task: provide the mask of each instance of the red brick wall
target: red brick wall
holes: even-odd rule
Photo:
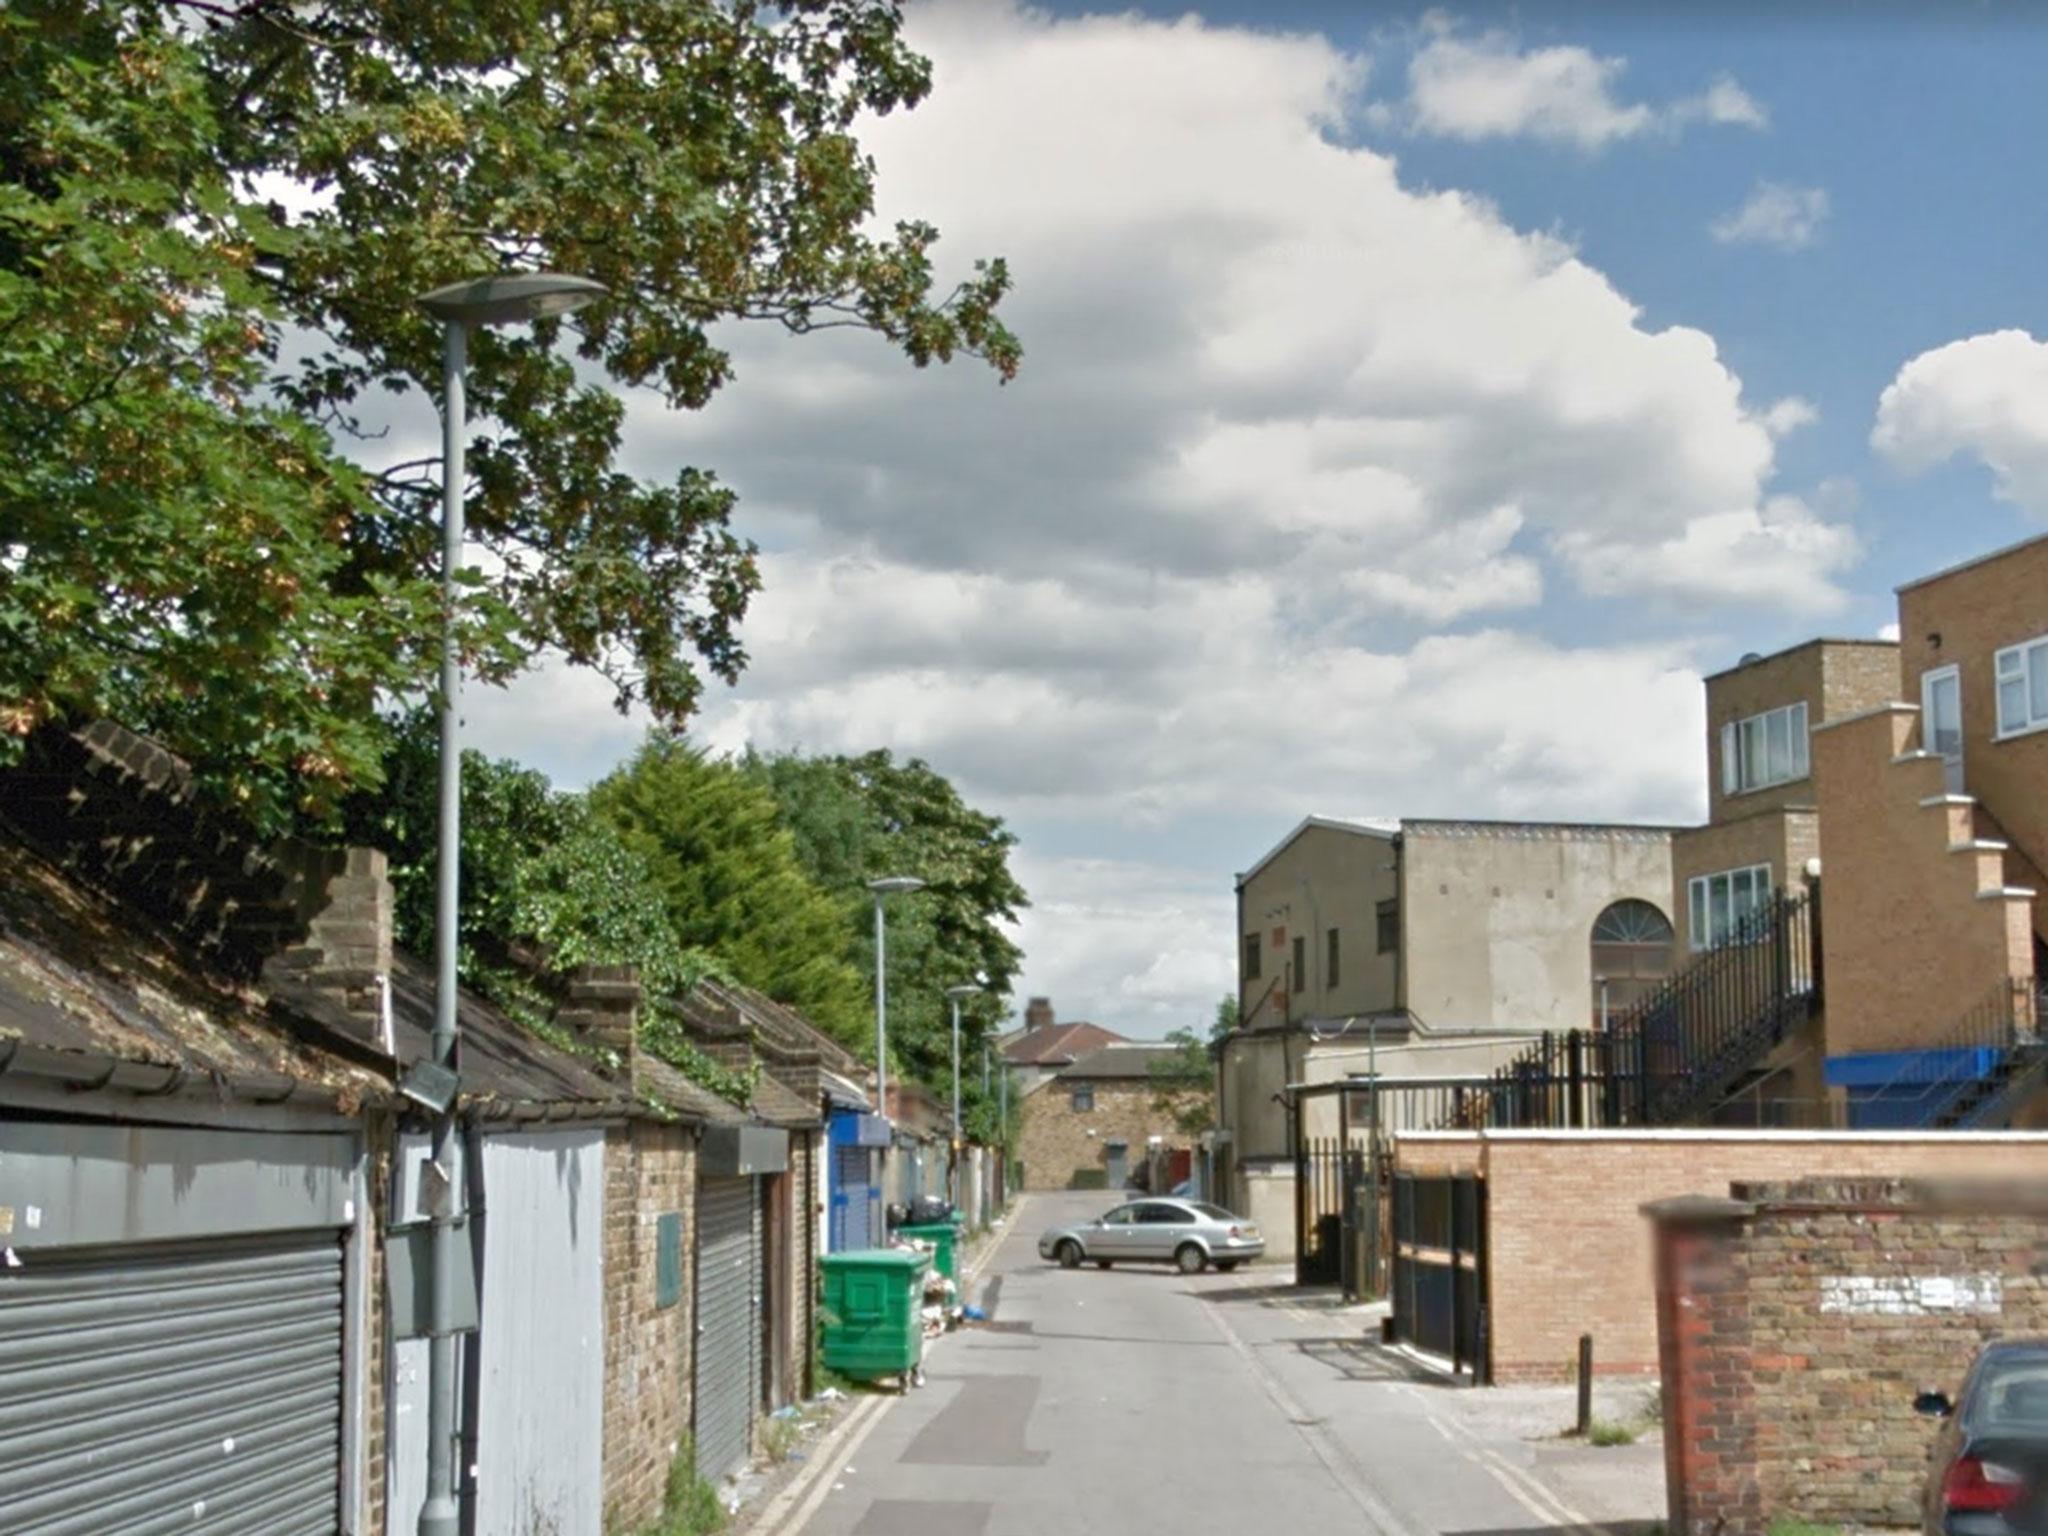
[[[2048,1283],[2040,1272],[2048,1243],[2048,1213],[2034,1184],[2025,1204],[1983,1196],[1961,1204],[1881,1181],[1828,1180],[1803,1186],[1735,1187],[1758,1202],[1674,1202],[1655,1217],[1669,1522],[1676,1536],[1761,1536],[1778,1520],[1857,1526],[1917,1524],[1927,1450],[1936,1431],[1910,1409],[1915,1391],[1932,1384],[1953,1391],[1982,1343],[2001,1334],[2039,1334],[2048,1323]],[[1920,1287],[1922,1281],[1962,1282],[1971,1301]]]

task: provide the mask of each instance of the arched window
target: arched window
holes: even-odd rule
[[[1653,903],[1628,897],[1605,908],[1596,919],[1591,932],[1591,969],[1594,980],[1591,1018],[1596,1027],[1623,1014],[1649,994],[1671,970],[1675,935],[1671,921]]]

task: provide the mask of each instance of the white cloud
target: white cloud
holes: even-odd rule
[[[1441,11],[1423,18],[1424,41],[1409,62],[1407,119],[1417,132],[1466,140],[1528,136],[1594,151],[1610,143],[1697,122],[1762,128],[1768,121],[1764,110],[1733,78],[1719,77],[1701,94],[1660,107],[1620,100],[1615,92],[1627,60],[1600,56],[1580,46],[1562,45],[1525,50],[1513,33],[1497,29],[1467,36]]]
[[[1825,189],[1800,187],[1760,180],[1742,205],[1709,226],[1711,235],[1722,244],[1755,243],[1772,245],[1787,250],[1803,249],[1813,243],[1830,213],[1830,200]]]
[[[632,400],[628,452],[644,472],[713,464],[740,490],[745,526],[763,538],[765,587],[744,627],[752,662],[737,692],[714,689],[699,733],[712,744],[918,753],[1020,829],[1036,906],[1024,983],[1077,1016],[1192,1023],[1228,975],[1230,875],[1301,814],[1336,804],[1411,814],[1659,820],[1698,812],[1701,699],[1687,644],[1569,645],[1528,632],[1546,603],[1588,592],[1677,612],[1722,602],[1826,612],[1854,540],[1826,511],[1774,494],[1775,440],[1798,412],[1753,406],[1705,332],[1645,326],[1635,305],[1559,240],[1515,229],[1480,199],[1403,187],[1392,159],[1326,131],[1354,102],[1363,63],[1322,40],[1120,16],[1061,20],[984,1],[912,10],[913,37],[936,61],[932,99],[860,130],[879,165],[884,220],[917,213],[947,232],[942,259],[1002,251],[1019,277],[1012,316],[1028,347],[1023,376],[1001,390],[966,366],[916,372],[871,337],[729,329],[738,380],[705,411],[683,418]],[[617,739],[599,683],[592,704],[479,704],[479,733],[509,751],[523,729],[537,761]]]
[[[1819,421],[1819,411],[1813,403],[1800,396],[1788,396],[1775,401],[1763,414],[1764,425],[1774,439],[1780,439],[1801,428]]]
[[[1871,440],[1873,448],[1907,473],[1920,473],[1960,452],[1975,456],[1992,471],[1995,493],[2038,514],[2048,514],[2048,345],[2017,329],[1972,336],[1923,353],[1907,362],[1881,396]]]

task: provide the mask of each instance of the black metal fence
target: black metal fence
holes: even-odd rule
[[[1823,976],[1818,938],[1820,892],[1817,884],[1802,893],[1781,892],[1742,922],[1726,944],[1704,953],[1602,1029],[1546,1034],[1483,1082],[1450,1087],[1439,1125],[1449,1128],[1677,1125],[1702,1118],[1799,1023],[1814,1015],[1822,1002]]]
[[[1479,1384],[1490,1380],[1486,1331],[1487,1260],[1484,1183],[1475,1175],[1431,1177],[1397,1173],[1392,1180],[1393,1258],[1391,1292],[1394,1339],[1449,1360],[1455,1371],[1469,1372]]]

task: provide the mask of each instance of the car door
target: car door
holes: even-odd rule
[[[1139,1256],[1135,1206],[1127,1205],[1112,1210],[1099,1219],[1085,1240],[1088,1257],[1095,1259],[1129,1259]]]
[[[1185,1211],[1170,1203],[1153,1201],[1141,1203],[1137,1208],[1136,1230],[1139,1235],[1140,1256],[1148,1261],[1170,1262],[1175,1250],[1189,1230],[1189,1216]]]

